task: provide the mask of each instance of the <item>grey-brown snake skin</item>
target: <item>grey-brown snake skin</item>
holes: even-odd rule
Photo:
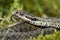
[[[33,16],[33,15],[28,13],[28,12],[21,10],[19,10],[15,12],[11,17],[12,21],[14,19],[13,16],[14,16],[18,17],[21,21],[16,22],[16,23],[11,26],[8,26],[8,27],[1,30],[0,33],[0,40],[4,40],[2,39],[7,40],[29,40],[30,36],[37,37],[39,34],[45,36],[46,34],[50,34],[54,33],[56,29],[60,29],[60,24],[59,26],[60,22],[59,24],[60,20],[59,22],[60,18],[56,17],[57,18],[44,18]],[[57,22],[58,22],[58,23],[57,24]],[[5,35],[5,33],[6,33],[6,34]]]

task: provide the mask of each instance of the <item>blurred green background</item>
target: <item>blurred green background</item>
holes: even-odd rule
[[[53,17],[60,16],[60,0],[0,0],[0,28],[2,28],[11,24],[15,22],[13,22],[10,20],[10,16],[13,14],[11,12],[15,10],[24,10],[29,12],[33,14],[34,15],[42,17]],[[34,40],[60,40],[60,32],[56,32],[56,33],[49,35],[47,35],[44,37],[40,35],[36,38],[31,39],[33,38],[32,37],[29,39]]]

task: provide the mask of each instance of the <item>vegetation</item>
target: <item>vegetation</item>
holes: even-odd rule
[[[0,0],[0,28],[2,28],[13,23],[14,23],[14,22],[10,20],[10,16],[13,14],[11,12],[15,10],[24,10],[34,14],[34,15],[42,17],[46,17],[45,16],[49,17],[53,16],[52,17],[60,16],[60,0]],[[34,40],[60,40],[60,34],[59,36],[60,32],[56,32],[56,33],[49,35],[47,35],[44,37],[40,35],[37,37],[32,39],[32,37],[29,39]]]

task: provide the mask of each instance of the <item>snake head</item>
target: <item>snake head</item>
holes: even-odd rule
[[[23,16],[26,18],[31,20],[34,21],[38,20],[36,16],[32,15],[32,14],[27,12],[27,11],[20,10],[15,13],[18,13],[18,15]]]
[[[14,20],[13,16],[15,16],[25,21],[31,21],[28,17],[27,19],[28,13],[26,11],[20,10],[18,10],[15,12],[14,13],[11,17],[11,18],[14,22],[13,18]]]
[[[29,13],[26,11],[21,10],[17,10],[13,15],[11,18],[11,20],[14,15],[17,16],[17,17],[22,19],[26,21],[32,21],[30,20],[34,21],[38,20],[35,16],[30,13]]]
[[[22,10],[17,10],[15,13],[16,17],[18,15],[23,16],[24,15],[24,11]]]
[[[10,18],[11,20],[16,22],[18,20],[23,16],[24,12],[21,10],[16,10],[12,12],[12,14]]]

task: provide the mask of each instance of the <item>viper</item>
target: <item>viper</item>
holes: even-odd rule
[[[48,27],[53,28],[60,28],[60,22],[59,24],[60,20],[60,17],[55,17],[51,18],[53,17],[47,18],[45,18],[41,17],[43,18],[35,16],[30,13],[27,12],[22,10],[19,10],[15,12],[16,13],[12,15],[11,18],[13,21],[13,15],[14,15],[28,23],[39,27],[42,28],[40,27],[46,28],[46,27],[50,28]]]
[[[26,11],[20,10],[18,10],[13,13],[15,14],[12,14],[10,18],[12,19],[10,20],[14,20],[13,21],[19,19],[21,21],[18,21],[15,23],[11,25],[6,28],[4,28],[1,30],[0,31],[0,40],[29,40],[30,36],[35,37],[36,37],[40,34],[44,36],[47,34],[51,34],[55,32],[55,30],[60,28],[60,27],[59,23],[56,22],[59,22],[60,18],[56,17],[57,18],[44,18],[35,16],[31,14]],[[14,18],[14,16],[17,18],[17,19]]]

